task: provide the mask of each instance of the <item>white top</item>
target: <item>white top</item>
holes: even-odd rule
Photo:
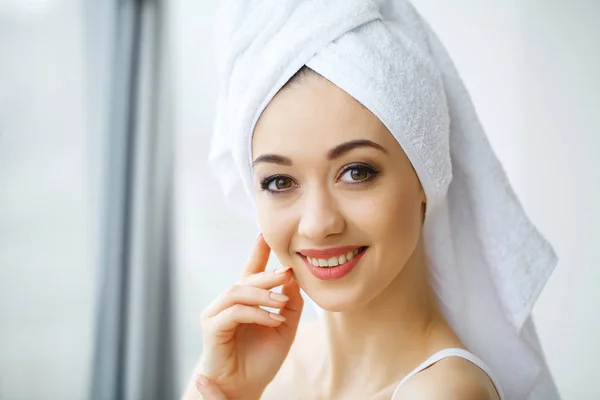
[[[502,391],[498,382],[483,361],[473,354],[466,350],[459,348],[446,348],[437,352],[431,356],[403,378],[393,392],[391,400],[393,400],[399,389],[406,381],[419,372],[427,368],[443,358],[454,356],[463,358],[475,364],[485,372],[491,380],[497,390],[500,400],[504,399]]]

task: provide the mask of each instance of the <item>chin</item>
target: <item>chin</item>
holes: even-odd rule
[[[343,312],[356,309],[362,303],[361,299],[364,297],[353,291],[347,290],[315,288],[310,288],[304,289],[303,287],[304,292],[321,308],[329,312]]]

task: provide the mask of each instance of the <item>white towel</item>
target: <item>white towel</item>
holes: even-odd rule
[[[530,316],[532,308],[557,262],[555,252],[526,216],[485,136],[469,96],[443,45],[409,2],[400,0],[226,0],[221,8],[217,23],[217,36],[221,45],[217,55],[221,85],[210,162],[232,204],[245,215],[255,215],[251,162],[251,138],[255,123],[268,103],[293,74],[305,64],[357,99],[379,118],[399,142],[415,169],[427,196],[427,208],[424,226],[424,241],[431,281],[445,316],[462,341],[493,370],[507,399],[557,399],[558,395],[546,366]]]

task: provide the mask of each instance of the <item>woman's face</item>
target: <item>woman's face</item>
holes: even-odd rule
[[[253,137],[254,183],[261,231],[282,264],[293,268],[295,277],[307,294],[324,309],[331,311],[343,311],[372,300],[394,280],[413,253],[421,235],[423,193],[420,183],[408,159],[394,137],[375,116],[352,97],[322,77],[315,75],[298,84],[279,92],[264,111],[256,125]]]

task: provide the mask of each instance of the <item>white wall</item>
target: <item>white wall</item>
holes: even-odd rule
[[[521,175],[515,175],[515,182],[532,217],[552,241],[561,260],[556,272],[549,282],[534,312],[548,359],[565,399],[600,399],[600,389],[597,382],[600,353],[600,311],[600,209],[600,122],[598,111],[600,107],[600,3],[592,0],[567,2],[554,0],[548,1],[526,1],[518,8],[520,74],[517,85],[520,89],[519,99],[521,147],[516,149],[521,165]]]
[[[20,400],[39,399],[83,399],[87,397],[92,346],[94,275],[94,264],[91,257],[92,235],[90,227],[92,198],[89,189],[99,183],[89,175],[92,154],[86,122],[83,8],[80,0],[44,1],[0,0],[0,399]]]
[[[595,111],[600,104],[600,56],[598,50],[600,3],[591,1],[532,0],[517,2],[461,0],[452,1],[414,0],[414,4],[430,23],[450,52],[471,94],[485,129],[525,208],[540,229],[554,245],[561,261],[534,310],[534,316],[549,364],[564,399],[591,399],[600,397],[600,391],[594,381],[600,350],[596,337],[600,330],[600,314],[594,310],[600,299],[600,251],[597,245],[600,234],[600,213],[593,207],[600,202],[600,183],[594,172],[600,170],[600,122]],[[242,265],[254,239],[255,228],[237,218],[225,205],[217,184],[209,174],[204,163],[211,131],[216,91],[211,46],[215,40],[209,36],[216,0],[198,2],[177,0],[174,4],[177,85],[178,179],[177,186],[178,216],[179,298],[178,337],[182,388],[200,351],[200,332],[197,325],[198,313],[213,297],[234,281],[238,272],[227,266]]]

